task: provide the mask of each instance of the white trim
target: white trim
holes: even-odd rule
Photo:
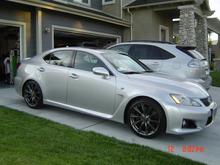
[[[111,0],[110,2],[106,2],[105,0],[102,0],[102,5],[108,5],[116,3],[115,2],[115,0]]]
[[[9,26],[17,27],[19,28],[20,46],[20,60],[22,60],[26,58],[27,57],[26,40],[26,23],[23,22],[13,21],[8,20],[0,19],[0,24],[6,25]]]
[[[74,28],[64,27],[62,26],[52,25],[52,48],[54,48],[54,34],[55,30],[60,31],[73,33],[78,34],[82,34],[95,36],[99,37],[114,38],[118,41],[115,42],[120,43],[121,41],[121,37],[120,35],[116,35],[105,33],[92,31],[80,29]]]
[[[170,38],[169,35],[169,28],[167,26],[161,25],[159,27],[159,41],[162,41],[162,37],[161,30],[165,30],[166,32],[166,40],[168,43]]]
[[[42,52],[42,13],[41,9],[35,9],[37,10],[36,13],[36,41],[37,55],[40,55]]]

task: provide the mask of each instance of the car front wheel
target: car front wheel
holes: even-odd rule
[[[29,107],[36,109],[41,108],[43,105],[43,98],[41,89],[37,82],[31,80],[31,81],[26,82],[23,88],[23,96],[25,101]]]
[[[129,107],[127,115],[127,121],[130,127],[134,132],[136,134],[139,136],[146,138],[153,138],[165,132],[166,126],[166,119],[165,114],[163,110],[159,104],[153,100],[145,98],[144,99],[140,99],[133,102]]]

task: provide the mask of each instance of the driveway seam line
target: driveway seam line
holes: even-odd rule
[[[107,121],[103,120],[101,121],[100,121],[91,125],[81,128],[80,130],[84,130],[91,127],[98,125],[102,123],[105,123]]]

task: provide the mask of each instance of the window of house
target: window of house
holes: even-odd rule
[[[165,42],[169,42],[169,28],[165,26],[161,25],[159,27],[159,40]]]
[[[44,58],[44,61],[48,63],[49,64],[61,66],[67,67],[71,67],[72,63],[72,59],[73,53],[72,51],[57,51],[52,53],[48,55],[47,54]]]
[[[102,0],[102,4],[104,5],[113,4],[115,3],[115,0]]]
[[[78,51],[75,58],[74,68],[76,69],[85,70],[83,71],[88,71],[92,72],[92,69],[96,67],[102,67],[107,68],[103,62],[95,56],[91,54],[85,52],[79,51]]]
[[[164,60],[174,58],[175,56],[168,52],[158,47],[150,45],[135,45],[133,46],[132,46],[129,52],[129,55],[134,58],[138,59],[142,60],[140,59],[147,60]]]
[[[53,0],[55,1],[68,4],[71,3],[78,3],[88,5],[90,6],[91,2],[91,0]]]
[[[90,5],[91,4],[91,0],[71,0],[71,1],[83,4]]]

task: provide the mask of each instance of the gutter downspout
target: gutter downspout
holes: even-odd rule
[[[130,31],[130,38],[132,42],[133,38],[133,15],[129,8],[127,8],[127,11],[130,15],[130,20],[131,24]]]
[[[123,19],[123,5],[122,0],[120,2],[120,7],[121,5],[120,12],[121,10],[120,15],[121,19]]]

